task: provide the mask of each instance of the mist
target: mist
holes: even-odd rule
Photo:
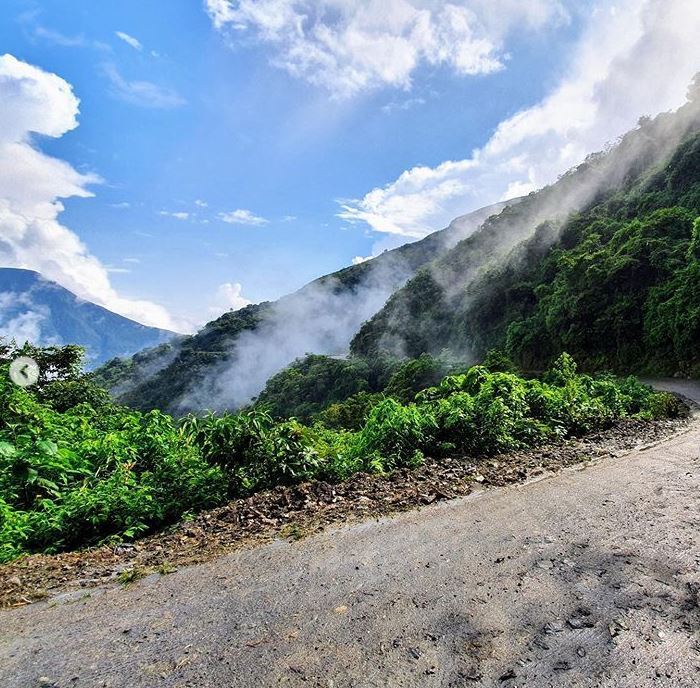
[[[591,154],[580,164],[559,177],[557,182],[512,203],[508,209],[489,218],[478,231],[460,243],[447,255],[431,263],[428,267],[430,277],[440,294],[442,313],[448,312],[452,319],[470,308],[470,289],[489,290],[488,275],[490,270],[508,265],[513,266],[525,259],[526,251],[518,250],[542,228],[537,237],[538,249],[545,250],[558,241],[561,231],[572,214],[637,181],[656,166],[664,165],[686,135],[700,126],[700,79],[696,77],[688,92],[688,102],[675,112],[663,113],[654,118],[642,117],[636,127],[600,152]],[[416,294],[422,291],[419,287],[412,294],[410,284],[377,317],[379,321],[374,329],[382,332],[376,347],[398,357],[413,356],[418,353],[408,348],[406,331],[422,319],[438,327],[427,312],[437,305],[416,303]],[[466,331],[460,341],[444,340],[425,350],[433,355],[442,354],[470,363],[477,360]]]
[[[272,304],[263,321],[255,330],[245,331],[229,343],[227,360],[214,366],[203,379],[197,380],[178,401],[176,411],[180,413],[205,409],[216,411],[236,409],[250,402],[263,388],[268,379],[298,358],[310,353],[341,356],[347,355],[350,341],[362,324],[381,309],[389,297],[415,274],[418,260],[416,252],[427,247],[433,255],[442,255],[479,228],[487,217],[505,207],[506,203],[499,203],[455,219],[449,227],[422,240],[385,253],[373,259],[330,276],[321,278]]]

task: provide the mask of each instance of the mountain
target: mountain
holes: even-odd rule
[[[0,268],[0,336],[14,338],[19,341],[28,340],[37,345],[47,345],[78,344],[86,348],[88,367],[94,367],[116,356],[130,355],[144,348],[162,343],[176,336],[173,332],[145,326],[80,298],[57,283],[47,280],[36,272],[24,269]]]
[[[350,340],[362,324],[382,307],[386,300],[424,265],[447,252],[477,229],[487,217],[504,209],[508,203],[498,203],[455,219],[448,227],[421,240],[385,252],[374,258],[317,279],[295,292],[276,301],[257,304],[226,313],[208,324],[197,334],[129,359],[112,360],[98,371],[98,379],[123,402],[138,408],[161,408],[179,414],[192,410],[235,408],[248,402],[257,395],[271,376],[308,352],[336,355],[347,354]]]
[[[589,369],[610,368],[621,372],[700,373],[700,275],[697,264],[700,226],[695,219],[700,213],[700,80],[696,79],[687,104],[675,112],[644,119],[605,153],[596,154],[553,184],[485,222],[482,228],[425,268],[391,297],[383,308],[359,329],[350,346],[354,356],[371,357],[386,352],[412,357],[425,353],[446,353],[465,361],[480,360],[489,348],[501,347],[522,366],[540,369],[563,349],[574,355]]]
[[[112,361],[99,372],[126,404],[142,408],[160,408],[176,413],[237,408],[255,398],[271,376],[307,353],[337,355],[369,360],[385,356],[414,359],[425,353],[465,362],[479,361],[490,347],[502,347],[524,367],[541,367],[566,348],[591,370],[604,366],[620,371],[700,372],[697,341],[700,285],[694,256],[697,249],[698,182],[697,139],[700,129],[700,79],[696,79],[686,104],[679,110],[640,120],[637,127],[542,190],[516,201],[490,207],[455,220],[447,229],[371,260],[316,280],[290,296],[223,315],[196,334],[160,351],[144,352],[132,360]],[[308,370],[327,370],[327,365],[311,361]]]

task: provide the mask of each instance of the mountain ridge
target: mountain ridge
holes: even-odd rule
[[[88,366],[94,367],[118,355],[130,355],[146,347],[153,346],[176,337],[176,333],[144,325],[82,298],[55,282],[47,279],[36,271],[20,268],[0,267],[0,336],[31,340],[33,344],[42,345],[78,344],[85,347]]]
[[[700,130],[700,78],[690,89],[688,103],[672,113],[663,113],[652,119],[642,118],[639,126],[626,134],[607,151],[589,156],[586,161],[564,175],[555,183],[523,199],[520,204],[489,220],[480,230],[464,240],[434,264],[419,271],[413,279],[392,295],[383,308],[362,326],[351,342],[351,352],[358,356],[373,356],[385,351],[412,358],[424,353],[437,354],[446,349],[463,360],[477,360],[491,347],[505,345],[504,337],[483,335],[497,322],[503,322],[502,304],[491,307],[488,317],[479,317],[477,302],[483,306],[490,296],[497,297],[499,289],[510,288],[509,297],[511,301],[536,298],[532,293],[517,294],[518,281],[514,279],[504,285],[497,282],[499,270],[517,269],[541,259],[561,238],[579,213],[594,209],[623,196],[642,192],[643,180],[662,174],[664,168],[686,141]],[[487,255],[476,255],[474,247],[488,232],[493,238],[509,212],[533,217],[528,231],[518,231],[519,239]],[[644,200],[650,206],[659,205],[660,191],[656,190]],[[535,357],[517,357],[524,366],[535,365]],[[562,198],[570,206],[567,212],[562,212]],[[566,196],[580,196],[572,203]],[[692,178],[687,183],[698,183],[700,179]],[[643,213],[644,208],[640,207],[634,212]]]
[[[678,110],[644,119],[606,150],[592,154],[553,183],[512,203],[488,207],[453,221],[447,229],[366,262],[320,278],[277,301],[253,305],[220,317],[167,351],[139,354],[143,365],[130,361],[112,362],[99,371],[104,382],[120,392],[119,400],[141,409],[159,408],[179,415],[192,411],[237,409],[253,400],[272,376],[306,354],[349,355],[368,358],[384,355],[407,358],[444,353],[465,363],[476,362],[489,346],[504,346],[503,337],[482,337],[474,328],[490,328],[469,305],[478,297],[498,290],[498,266],[541,260],[580,216],[636,192],[644,179],[658,175],[687,137],[700,131],[700,79],[696,79],[689,92],[688,102]],[[656,208],[663,192],[658,190],[646,196],[644,202]],[[508,329],[497,309],[490,315]],[[519,363],[529,365],[534,359],[519,355]],[[535,293],[524,292],[521,298],[536,299]],[[511,290],[509,294],[516,300],[521,297]]]
[[[465,236],[476,230],[489,215],[500,212],[511,203],[519,203],[518,199],[493,204],[456,218],[447,227],[419,240],[385,252],[374,258],[320,277],[276,301],[253,304],[236,311],[230,311],[210,322],[195,335],[181,339],[175,345],[142,352],[132,360],[111,360],[97,372],[98,379],[126,404],[139,408],[159,408],[180,414],[204,408],[222,409],[241,406],[255,397],[271,376],[308,352],[331,354],[347,354],[350,339],[363,322],[381,307],[389,296],[426,263],[449,250]]]

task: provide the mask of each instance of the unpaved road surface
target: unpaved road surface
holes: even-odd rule
[[[685,433],[647,449],[523,485],[490,490],[395,517],[334,530],[293,543],[280,541],[162,576],[155,575],[124,588],[107,588],[75,593],[0,614],[0,685],[4,688],[42,686],[233,686],[237,687],[292,686],[356,687],[413,686],[601,686],[638,688],[642,686],[700,686],[700,419]],[[700,388],[671,380],[670,387],[700,401]]]

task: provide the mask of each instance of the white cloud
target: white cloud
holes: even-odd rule
[[[136,50],[141,51],[143,47],[140,41],[134,37],[124,32],[120,31],[116,31],[115,35],[124,42]]]
[[[50,315],[46,307],[33,304],[30,292],[17,293],[11,292],[0,292],[0,336],[14,340],[19,344],[30,342],[37,345],[50,345],[56,343],[49,337],[44,337],[42,333],[42,324]]]
[[[182,211],[177,211],[173,212],[171,211],[162,210],[158,213],[160,216],[171,217],[182,221],[190,219],[190,213]]]
[[[49,44],[65,48],[85,48],[97,50],[107,54],[112,50],[111,46],[103,42],[90,39],[83,34],[75,34],[71,35],[65,34],[57,30],[41,25],[38,21],[41,14],[40,10],[29,10],[18,15],[18,22],[31,37],[42,41]]]
[[[373,258],[373,256],[368,256],[364,257],[360,256],[355,256],[352,260],[352,265],[358,265],[363,263]]]
[[[384,85],[409,89],[414,71],[422,64],[434,66],[443,65],[462,75],[486,74],[502,69],[506,58],[503,49],[504,38],[513,27],[537,28],[566,17],[559,0],[508,0],[504,3],[495,3],[491,0],[313,0],[206,0],[206,6],[215,28],[226,31],[233,42],[249,33],[273,48],[273,63],[295,76],[324,87],[339,97],[350,96],[366,89]]]
[[[36,270],[48,279],[56,281],[82,298],[93,301],[113,311],[147,324],[172,329],[179,328],[164,308],[150,302],[127,299],[119,295],[111,285],[107,270],[71,230],[59,223],[58,218],[63,209],[60,198],[92,196],[87,186],[100,180],[96,175],[80,173],[65,162],[46,155],[33,146],[32,135],[38,134],[57,138],[76,127],[79,102],[68,83],[56,75],[20,61],[8,54],[0,57],[0,204],[0,265]]]
[[[229,282],[220,285],[217,290],[214,303],[209,309],[211,313],[220,313],[227,310],[238,310],[252,303],[242,295],[242,284]]]
[[[127,209],[131,207],[131,203],[124,201],[125,202],[121,202],[110,204],[110,207],[117,209]]]
[[[390,114],[395,111],[406,111],[418,106],[424,105],[427,101],[423,98],[419,97],[420,98],[409,98],[402,101],[392,101],[381,107],[381,111],[386,114]]]
[[[82,35],[69,36],[58,31],[38,25],[33,28],[34,35],[39,38],[44,40],[49,43],[63,47],[91,47],[93,44]]]
[[[218,214],[219,219],[230,224],[237,224],[255,226],[260,226],[268,223],[268,220],[254,214],[249,210],[245,209],[237,209],[232,211]]]
[[[29,310],[19,314],[1,323],[2,332],[2,336],[10,340],[14,339],[19,345],[29,342],[36,345],[48,345],[51,343],[46,341],[42,335],[42,324],[46,319],[48,315],[44,309]]]
[[[402,173],[394,182],[372,190],[361,199],[341,202],[340,217],[348,221],[366,223],[375,231],[415,238],[445,226],[456,216],[496,201],[521,195],[555,181],[558,175],[583,160],[586,154],[600,149],[634,126],[640,115],[652,115],[680,106],[684,101],[688,84],[700,67],[698,40],[700,33],[700,4],[677,0],[623,0],[613,9],[601,0],[575,49],[565,77],[542,101],[500,123],[487,143],[467,158],[443,163],[435,167],[417,166]]]
[[[159,109],[169,109],[178,107],[186,104],[186,100],[175,91],[144,80],[136,80],[130,81],[124,78],[114,64],[105,64],[103,69],[110,82],[112,95],[126,102],[143,107]]]
[[[198,199],[194,201],[195,205],[199,207],[204,208],[208,207],[208,203],[206,201],[199,199]]]

